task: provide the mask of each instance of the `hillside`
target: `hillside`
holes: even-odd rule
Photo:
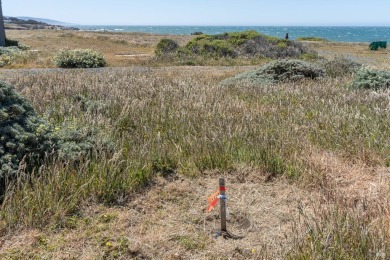
[[[63,25],[50,24],[40,21],[30,19],[24,20],[26,19],[21,19],[14,17],[4,17],[5,27],[6,30],[34,30],[38,29],[55,30],[79,30],[78,28],[72,27],[63,26]]]
[[[52,25],[70,26],[75,26],[76,24],[64,22],[50,19],[42,18],[31,17],[23,16],[20,16],[16,17],[16,18],[27,21],[28,20],[33,20],[44,23]]]

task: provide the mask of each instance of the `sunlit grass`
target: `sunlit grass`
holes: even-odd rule
[[[220,78],[207,73],[186,71],[180,73],[167,70],[142,68],[138,69],[104,70],[32,73],[24,72],[10,82],[30,100],[37,111],[53,124],[59,126],[66,121],[99,129],[99,137],[113,141],[115,149],[108,154],[98,147],[91,158],[85,158],[78,164],[51,163],[39,169],[30,177],[21,176],[20,181],[8,193],[2,208],[3,228],[22,226],[42,227],[49,224],[55,227],[65,215],[74,214],[83,201],[94,200],[105,203],[122,203],[132,193],[147,183],[157,171],[166,174],[177,172],[191,176],[197,176],[208,170],[230,171],[240,166],[260,168],[272,175],[284,175],[292,179],[305,179],[305,173],[313,170],[307,156],[313,148],[333,151],[346,159],[357,160],[373,166],[390,166],[390,117],[388,111],[389,93],[384,91],[373,94],[369,91],[351,90],[347,86],[351,79],[311,81],[301,83],[258,86],[245,84],[229,87],[218,85]],[[90,108],[82,101],[81,96],[95,104]]]

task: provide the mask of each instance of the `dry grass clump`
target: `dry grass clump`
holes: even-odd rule
[[[317,67],[310,63],[298,60],[282,60],[269,63],[257,70],[244,73],[223,81],[222,84],[226,84],[228,85],[235,84],[239,82],[247,82],[255,84],[275,84],[283,82],[288,82],[300,80],[305,79],[315,79],[323,77],[325,75],[325,71],[318,67]]]
[[[362,65],[352,60],[348,59],[344,57],[337,57],[329,60],[324,61],[321,65],[323,66],[326,72],[326,75],[333,78],[350,76],[354,73],[360,68],[362,67]]]
[[[312,259],[310,258],[322,259],[388,259],[390,253],[390,249],[389,245],[390,241],[389,223],[388,213],[384,213],[385,208],[379,208],[379,218],[370,216],[365,214],[364,210],[351,210],[340,206],[339,204],[333,205],[328,204],[326,208],[317,210],[314,218],[303,216],[307,231],[305,237],[298,241],[297,245],[289,255],[290,259]]]

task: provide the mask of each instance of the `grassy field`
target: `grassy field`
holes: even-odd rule
[[[48,162],[29,176],[22,173],[8,191],[0,211],[0,257],[4,259],[36,258],[41,259],[252,259],[387,259],[390,255],[390,91],[353,90],[349,87],[351,76],[259,86],[243,83],[228,87],[218,84],[224,79],[255,68],[251,66],[167,66],[152,59],[154,48],[162,36],[114,33],[30,31],[26,32],[8,31],[8,36],[30,46],[33,50],[31,58],[0,71],[0,79],[7,81],[32,103],[33,107],[56,128],[93,129],[98,145],[91,155],[76,162]],[[324,57],[345,56],[368,66],[389,69],[388,51],[369,52],[364,44],[324,43],[306,43]],[[105,55],[110,68],[82,70],[52,69],[51,60],[56,51],[65,48],[95,48]],[[218,209],[206,214],[207,197],[215,192],[220,175],[227,179],[230,216],[228,227],[233,233],[245,236],[242,240],[214,239],[218,227]],[[182,45],[193,36],[175,36]],[[146,56],[116,56],[120,54]]]
[[[126,33],[90,32],[66,31],[38,30],[32,31],[7,31],[7,38],[18,40],[30,47],[30,54],[28,58],[20,61],[12,67],[21,68],[34,68],[55,67],[52,61],[56,53],[63,49],[90,48],[100,51],[105,57],[109,65],[113,67],[133,66],[137,64],[144,64],[145,60],[153,56],[155,47],[159,40],[167,36],[151,35],[140,33]],[[169,36],[183,44],[194,36]]]

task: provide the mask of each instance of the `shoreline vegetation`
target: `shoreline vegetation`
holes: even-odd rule
[[[314,38],[292,41],[270,37],[252,31],[214,35],[157,35],[141,33],[43,30],[7,30],[7,38],[13,40],[14,47],[1,50],[0,87],[0,123],[2,136],[0,141],[1,177],[7,188],[0,210],[0,258],[9,259],[37,258],[59,259],[66,258],[89,259],[313,259],[388,259],[390,255],[390,65],[387,48],[371,52],[366,43],[340,43]],[[228,230],[245,238],[240,240],[214,239],[219,227],[218,209],[206,214],[207,197],[216,191],[220,175],[226,177],[229,211]]]

